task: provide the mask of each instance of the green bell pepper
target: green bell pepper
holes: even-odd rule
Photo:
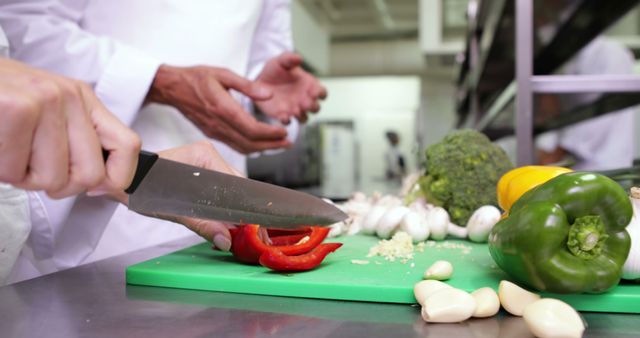
[[[516,201],[510,210],[510,215],[496,224],[489,235],[489,250],[496,264],[517,282],[537,290],[558,293],[601,293],[616,285],[620,280],[622,269],[629,252],[631,240],[625,228],[630,221],[633,213],[631,204],[626,193],[616,182],[599,174],[580,172],[573,172],[560,175],[529,191]]]

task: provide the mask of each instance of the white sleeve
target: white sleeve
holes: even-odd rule
[[[600,148],[607,138],[617,138],[611,134],[616,129],[620,140],[627,139],[622,136],[632,132],[632,126],[625,126],[621,125],[626,115],[615,112],[611,112],[602,116],[589,119],[562,129],[560,133],[559,142],[562,147],[582,159],[590,158]],[[632,74],[634,62],[632,54],[621,44],[607,38],[597,38],[576,60],[572,71],[576,74]],[[589,103],[601,94],[589,94],[564,95],[574,101],[576,106]]]
[[[250,79],[255,79],[261,71],[265,63],[270,59],[284,52],[293,50],[293,43],[291,27],[291,9],[289,0],[266,0],[263,5],[263,9],[252,42],[247,77]]]
[[[17,59],[36,67],[41,68],[86,82],[93,86],[98,96],[112,112],[116,114],[124,123],[130,125],[142,104],[159,66],[159,61],[137,50],[106,37],[98,37],[82,29],[81,24],[88,0],[59,0],[55,1],[35,0],[3,0],[0,4],[0,24],[4,29],[9,40],[12,59]]]

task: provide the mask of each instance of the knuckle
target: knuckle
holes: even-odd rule
[[[31,98],[25,95],[18,95],[9,99],[0,101],[0,103],[4,112],[4,118],[8,119],[4,121],[13,121],[16,123],[23,123],[29,121],[34,121],[38,119],[41,112],[38,103]]]
[[[60,86],[53,80],[46,78],[34,78],[32,82],[34,90],[38,95],[39,99],[44,103],[56,103],[61,101],[62,92]]]
[[[142,141],[138,134],[136,133],[132,130],[127,128],[125,134],[123,137],[124,141],[125,139],[125,144],[129,146],[132,152],[136,153],[140,152],[140,151],[142,147]]]
[[[76,175],[72,176],[70,181],[72,185],[80,186],[84,189],[89,189],[94,187],[101,183],[105,178],[105,170],[104,166],[99,166],[96,168],[85,168],[79,171]]]

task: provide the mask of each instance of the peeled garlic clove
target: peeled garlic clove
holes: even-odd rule
[[[522,316],[523,313],[526,306],[540,299],[539,295],[528,291],[509,281],[504,280],[500,282],[498,294],[501,305],[511,314],[517,316]]]
[[[453,272],[453,265],[449,262],[444,260],[440,260],[432,264],[425,272],[423,278],[425,279],[440,280],[438,281],[446,280],[450,278]]]
[[[476,307],[476,303],[473,297],[468,293],[462,290],[453,288],[446,288],[432,294],[426,298],[421,313],[422,317],[426,322],[443,323],[454,323],[463,321],[471,317],[474,312]]]
[[[499,312],[500,306],[500,301],[497,293],[493,289],[488,287],[484,287],[476,290],[471,293],[474,298],[476,302],[476,308],[473,317],[484,318],[493,316]]]
[[[557,299],[545,298],[536,301],[530,304],[524,309],[523,316],[525,322],[533,334],[538,337],[568,337],[566,338],[582,337],[585,327],[583,320],[576,310],[569,305]]]
[[[435,280],[424,280],[419,282],[414,285],[414,296],[416,300],[420,305],[424,305],[425,299],[434,293],[443,289],[452,288],[451,286],[445,283]]]

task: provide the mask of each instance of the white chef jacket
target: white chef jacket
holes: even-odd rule
[[[227,68],[243,76],[255,79],[267,60],[292,48],[289,0],[246,0],[240,1],[188,0],[1,0],[0,5],[0,23],[5,29],[11,45],[12,56],[27,63],[90,83],[106,106],[141,136],[144,149],[154,151],[179,146],[207,138],[173,107],[155,104],[141,107],[159,64],[165,63],[177,66],[208,65]],[[116,204],[105,199],[82,196],[53,201],[40,193],[38,198],[45,207],[40,217],[32,217],[33,231],[10,279],[14,281],[33,277],[135,249],[154,245],[192,234],[181,226],[137,215],[120,206],[114,215]],[[213,141],[217,149],[228,162],[241,172],[245,170],[244,157],[221,142]],[[294,135],[297,126],[294,122],[289,128],[289,136]]]
[[[544,135],[537,144],[540,148],[549,151],[559,146],[569,151],[577,158],[578,162],[573,168],[577,170],[600,170],[613,169],[631,166],[634,154],[633,121],[636,108],[628,108],[584,121]],[[576,75],[593,74],[633,74],[634,59],[630,52],[619,43],[603,37],[598,37],[582,49],[563,69],[563,73]],[[595,101],[601,95],[597,93],[559,95],[560,103],[564,111]]]

